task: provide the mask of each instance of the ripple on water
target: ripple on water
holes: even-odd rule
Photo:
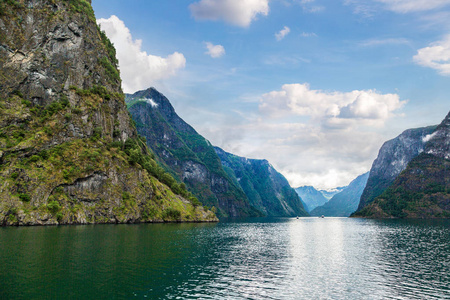
[[[386,220],[382,221],[335,218],[309,218],[305,219],[269,219],[210,224],[189,224],[94,226],[39,228],[0,228],[0,299],[72,298],[207,299],[438,299],[450,299],[450,223],[446,221],[439,222]]]

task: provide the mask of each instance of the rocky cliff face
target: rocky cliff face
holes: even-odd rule
[[[267,160],[248,159],[228,153],[217,147],[214,148],[220,159],[222,164],[232,177],[233,176],[242,188],[253,206],[262,211],[268,216],[307,216],[308,214],[305,210],[299,197],[293,188],[291,188],[287,180],[271,166]]]
[[[344,189],[339,193],[333,196],[328,202],[323,205],[316,208],[309,213],[313,216],[320,216],[322,215],[332,217],[347,217],[351,215],[358,207],[359,201],[367,182],[369,176],[369,172],[359,176],[354,180]]]
[[[217,208],[220,216],[239,217],[261,215],[258,211],[249,204],[248,199],[243,191],[223,169],[219,158],[209,142],[178,116],[167,98],[153,88],[144,91],[140,91],[126,97],[129,110],[136,124],[138,132],[146,138],[147,144],[155,153],[159,161],[168,171],[188,188],[203,204]]]
[[[13,0],[0,2],[0,122],[0,224],[15,225],[94,223],[113,223],[173,220],[215,220],[214,214],[194,205],[151,176],[148,169],[143,167],[144,163],[154,163],[147,149],[140,140],[127,112],[115,55],[115,49],[105,35],[98,29],[90,3],[84,0],[59,1],[55,0]]]
[[[309,212],[310,212],[314,209],[319,206],[321,206],[328,202],[328,201],[322,193],[311,186],[303,186],[295,189],[295,190],[302,200],[306,205],[305,209]]]
[[[450,112],[443,121],[432,134],[428,135],[424,138],[425,143],[424,151],[410,161],[407,166],[386,190],[371,203],[362,208],[355,216],[382,218],[450,218]]]
[[[384,143],[379,152],[378,156],[373,163],[367,183],[360,200],[358,210],[360,210],[372,201],[384,191],[407,166],[407,165],[411,160],[422,152],[423,152],[426,141],[426,137],[432,133],[436,128],[436,126],[414,129],[410,129],[405,131],[397,137]]]

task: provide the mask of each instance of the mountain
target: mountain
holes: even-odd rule
[[[219,157],[225,169],[238,183],[242,188],[250,201],[250,204],[258,209],[268,216],[290,217],[297,216],[307,216],[308,214],[305,210],[299,197],[293,188],[292,189],[285,177],[276,171],[273,167],[267,160],[257,159],[250,159],[233,155],[215,146],[215,150]]]
[[[326,203],[328,200],[322,193],[311,186],[303,186],[295,189],[296,193],[299,195],[303,202],[304,203],[306,204],[305,209],[310,213],[313,209]]]
[[[249,200],[240,186],[223,169],[221,162],[212,145],[181,118],[177,114],[168,99],[154,88],[136,92],[132,95],[126,95],[126,100],[130,114],[135,122],[138,133],[146,138],[146,143],[154,152],[158,160],[178,181],[183,182],[188,189],[199,199],[202,204],[217,208],[219,216],[240,217],[261,215],[262,214],[249,204]]]
[[[410,161],[407,166],[386,190],[372,202],[361,209],[355,216],[382,218],[450,218],[450,112],[443,121],[432,134],[428,135],[423,139],[425,143],[424,150],[417,156]]]
[[[90,2],[83,0],[36,0],[16,1],[12,0],[0,2],[0,225],[36,225],[61,224],[159,222],[166,221],[216,221],[215,214],[186,199],[190,195],[167,174],[158,173],[160,180],[151,174],[156,163],[148,149],[139,137],[126,109],[114,47],[98,26]]]
[[[344,187],[337,187],[332,189],[324,190],[319,190],[319,191],[325,198],[329,200],[335,195],[339,193],[344,190],[347,186],[342,186]]]
[[[358,208],[360,210],[372,201],[383,192],[386,188],[390,186],[397,177],[407,166],[409,162],[423,151],[427,136],[433,132],[436,128],[436,126],[432,126],[428,127],[411,129],[405,131],[397,137],[384,143],[382,147],[380,148],[378,156],[373,163],[368,180],[367,184],[362,194]]]
[[[369,172],[359,176],[354,180],[344,189],[339,193],[335,194],[328,202],[321,206],[317,207],[309,213],[313,216],[320,216],[347,217],[351,215],[358,207],[359,201],[367,182],[369,176]]]

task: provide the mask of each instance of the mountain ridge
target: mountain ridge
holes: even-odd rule
[[[217,209],[220,216],[227,217],[257,216],[261,214],[250,205],[244,192],[223,169],[220,160],[209,141],[196,132],[195,129],[178,116],[170,102],[164,95],[152,87],[135,93],[126,95],[126,101],[128,105],[128,109],[136,124],[138,132],[146,138],[147,145],[153,150],[159,161],[179,182],[183,182],[187,187],[204,205],[213,206]]]

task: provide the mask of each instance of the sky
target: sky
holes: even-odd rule
[[[267,159],[294,187],[309,185],[322,189],[348,185],[350,181],[369,170],[383,143],[397,136],[406,129],[439,124],[450,109],[450,0],[126,0],[92,0],[97,21],[116,47],[124,92],[129,93],[153,87],[168,97],[178,114],[214,145],[234,154],[250,158]]]

